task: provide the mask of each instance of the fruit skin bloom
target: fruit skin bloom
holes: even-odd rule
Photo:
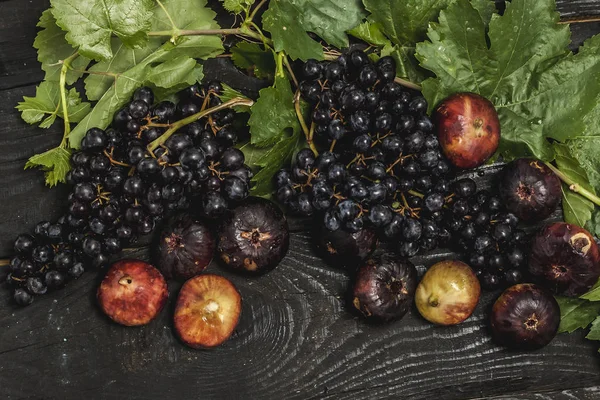
[[[252,197],[234,209],[222,222],[218,230],[218,240],[217,251],[223,264],[237,272],[252,275],[257,275],[267,273],[276,267],[286,255],[289,247],[289,229],[286,217],[276,205],[271,201],[256,197]]]
[[[393,254],[383,254],[383,255],[366,260],[358,270],[352,290],[353,299],[352,304],[355,309],[361,313],[363,317],[374,321],[385,322],[402,318],[408,311],[413,300],[417,281],[417,273],[413,264]]]
[[[520,350],[534,350],[545,346],[550,343],[557,333],[560,323],[560,308],[554,296],[545,288],[532,284],[519,284],[506,289],[494,304],[490,318],[490,324],[494,341],[501,345]]]
[[[544,220],[556,210],[562,197],[562,188],[560,180],[556,174],[540,160],[529,158],[522,158],[513,161],[506,165],[501,172],[499,193],[507,209],[524,221],[533,222]]]
[[[207,268],[213,257],[216,241],[212,232],[206,224],[196,220],[186,213],[182,213],[173,216],[168,220],[161,232],[156,249],[156,258],[158,267],[167,279],[174,278],[188,279],[199,274]]]

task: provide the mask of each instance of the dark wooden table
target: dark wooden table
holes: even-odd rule
[[[244,303],[241,321],[231,340],[213,351],[194,351],[177,342],[171,327],[172,304],[152,323],[142,328],[125,328],[112,323],[98,311],[94,296],[99,277],[89,273],[65,289],[38,299],[26,310],[14,307],[3,282],[0,293],[0,398],[5,399],[288,399],[365,399],[388,398],[425,399],[511,398],[528,399],[600,399],[600,361],[597,344],[584,340],[584,334],[561,335],[542,351],[522,353],[508,351],[492,344],[486,328],[486,315],[495,295],[486,293],[473,317],[457,327],[443,328],[426,323],[414,310],[401,321],[385,326],[369,326],[346,311],[343,299],[348,277],[330,268],[313,255],[308,234],[300,231],[293,233],[290,252],[278,269],[260,279],[246,279],[231,275],[212,265],[209,270],[230,277],[242,292]],[[0,0],[0,258],[10,257],[12,240],[17,232],[30,231],[37,221],[56,218],[65,206],[66,188],[46,189],[40,171],[22,171],[27,158],[59,143],[61,127],[44,130],[25,125],[14,108],[23,95],[34,95],[36,85],[43,77],[32,45],[40,13],[50,5],[48,0]],[[558,0],[563,19],[600,15],[600,0]],[[220,63],[210,65],[209,74],[251,91],[258,86]],[[573,48],[600,30],[600,23],[592,22],[573,25]],[[447,253],[415,259],[421,270]],[[128,255],[146,258],[144,247]],[[177,294],[178,284],[172,283],[171,296]]]

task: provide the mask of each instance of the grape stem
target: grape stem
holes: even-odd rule
[[[298,87],[299,89],[299,83],[294,73],[290,63],[289,62],[287,55],[284,55],[283,58],[283,63],[291,77],[297,89]]]
[[[219,111],[237,106],[246,106],[250,107],[254,104],[253,100],[246,98],[236,97],[215,107],[209,108],[187,117],[171,124],[168,130],[155,140],[148,145],[147,148],[151,153],[157,148],[165,143],[168,138],[174,133],[183,127],[196,121],[204,117]]]
[[[425,196],[421,193],[411,189],[407,192],[412,195],[420,198],[423,199]]]
[[[176,38],[180,36],[191,36],[214,35],[235,35],[249,37],[262,42],[271,43],[271,40],[259,34],[244,26],[239,28],[225,29],[209,29],[187,30],[174,29],[172,30],[154,31],[148,32],[148,36],[171,36],[172,38]]]
[[[328,61],[336,61],[339,57],[341,54],[341,53],[333,51],[327,51],[325,52],[324,53],[324,59]]]
[[[241,28],[233,28],[231,29],[209,29],[187,30],[183,30],[175,29],[175,32],[177,32],[177,36],[191,36],[214,35],[241,35],[242,33]],[[174,31],[166,30],[161,31],[154,31],[148,32],[148,36],[171,36]]]
[[[329,152],[333,152],[336,144],[337,144],[337,140],[333,139],[335,140],[332,140],[329,150]]]
[[[268,0],[262,0],[254,9],[248,17],[247,20],[248,22],[253,21],[257,13],[260,9],[267,1]]]
[[[600,198],[592,192],[586,189],[579,184],[550,163],[546,163],[544,164],[553,171],[568,187],[571,191],[580,195],[593,203],[598,206],[600,206]]]
[[[305,136],[308,145],[315,155],[316,156],[319,154],[312,140],[312,136],[307,125],[302,113],[300,106],[300,95],[301,95],[299,90],[297,90],[294,99],[294,107],[300,124]]]
[[[419,85],[404,79],[397,77],[394,80],[394,82],[411,89],[421,91],[422,89],[423,88]]]
[[[67,139],[71,131],[68,112],[68,108],[66,92],[66,76],[68,71],[70,67],[70,63],[80,55],[76,52],[70,56],[63,60],[59,80],[61,101],[62,105],[64,125],[64,133],[60,145],[61,148],[65,148],[67,143]]]

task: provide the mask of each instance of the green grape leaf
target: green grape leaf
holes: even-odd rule
[[[363,0],[365,6],[371,13],[368,19],[376,22],[365,22],[355,29],[361,29],[355,32],[365,36],[359,38],[376,45],[385,46],[383,52],[394,57],[398,64],[397,76],[407,79],[413,82],[421,82],[426,76],[415,57],[416,43],[425,40],[428,26],[430,22],[436,21],[441,11],[456,0]],[[488,0],[471,0],[481,19],[487,24],[496,10],[494,1]],[[379,43],[373,43],[366,39],[374,34]],[[387,43],[381,41],[378,35],[389,38]],[[349,33],[354,35],[354,30]]]
[[[394,44],[401,45],[412,45],[425,39],[427,30],[427,26],[430,21],[436,20],[441,10],[445,9],[454,0],[362,0],[366,8],[370,13],[369,19],[381,25],[385,34]]]
[[[412,82],[421,82],[425,77],[424,70],[419,67],[418,62],[415,57],[415,46],[386,45],[381,51],[381,56],[391,56],[395,59],[397,67],[396,76],[406,79]]]
[[[586,171],[590,183],[599,194],[600,190],[600,154],[598,150],[600,147],[600,126],[598,123],[599,120],[595,120],[593,124],[598,136],[580,136],[566,142],[566,143],[573,158],[581,165],[582,169]]]
[[[278,142],[280,138],[286,129],[295,127],[298,123],[296,114],[294,108],[294,95],[291,89],[289,80],[285,77],[276,77],[274,86],[260,90],[258,99],[255,104],[251,107],[251,114],[248,124],[250,128],[251,138],[251,144],[260,147],[264,147],[271,146]]]
[[[471,3],[473,6],[479,13],[486,26],[489,24],[493,16],[497,11],[495,1],[493,0],[471,0]]]
[[[580,298],[594,302],[600,301],[600,279],[589,291],[580,296]]]
[[[323,39],[329,44],[340,48],[348,46],[348,38],[345,32],[354,27],[362,21],[365,16],[365,12],[363,8],[360,0],[346,0],[342,2],[331,0],[288,0],[300,11],[302,27],[307,31],[313,32]]]
[[[180,55],[180,56],[170,59],[154,67],[150,67],[148,73],[145,78],[145,82],[153,85],[159,88],[179,90],[198,82],[203,78],[202,66],[198,64],[195,60],[186,55]]]
[[[70,159],[71,151],[62,147],[56,147],[43,153],[32,156],[25,165],[24,169],[39,167],[45,172],[46,184],[51,187],[56,185],[59,183],[65,183],[67,174],[70,169]]]
[[[598,126],[597,121],[600,121],[600,96],[596,102],[595,108],[586,115],[583,122],[586,127],[585,131],[583,132],[582,136],[600,136],[598,130]]]
[[[256,174],[261,168],[257,163],[263,156],[271,150],[271,148],[259,147],[251,145],[250,141],[240,144],[238,148],[244,153],[245,160],[245,164],[251,168]]]
[[[590,201],[576,193],[572,192],[567,185],[563,184],[563,199],[562,203],[565,222],[571,223],[579,226],[584,227],[591,218],[594,210],[594,204]],[[588,184],[588,176],[586,172],[581,166],[578,161],[571,153],[568,146],[564,144],[554,143],[555,155],[555,160],[559,170],[584,188],[594,193],[594,189]]]
[[[321,45],[317,42],[313,40],[303,28],[300,22],[301,14],[288,0],[272,0],[269,4],[269,8],[264,13],[262,19],[264,29],[271,33],[275,51],[279,52],[284,51],[293,59],[300,59],[305,61],[311,58],[321,60],[323,59],[323,50]]]
[[[33,45],[38,51],[38,60],[41,64],[42,70],[46,71],[44,80],[49,81],[59,81],[62,65],[61,61],[69,57],[76,51],[65,39],[65,32],[57,25],[50,8],[43,12],[37,25],[41,28],[36,37]],[[80,55],[71,62],[71,68],[67,71],[66,78],[66,83],[70,85],[76,81],[82,76],[84,71],[90,63],[90,59]]]
[[[508,109],[499,109],[498,114],[501,125],[501,138],[499,146],[498,153],[502,155],[505,161],[517,158],[521,155],[532,154],[541,160],[548,161],[552,160],[554,156],[554,150],[550,144],[543,135],[543,125],[535,121],[528,121],[523,118],[512,111]]]
[[[115,37],[112,41],[112,50],[114,57],[109,61],[101,61],[90,68],[91,74],[84,80],[87,97],[98,102],[88,115],[74,128],[69,136],[70,146],[77,149],[82,138],[90,127],[106,128],[111,121],[114,113],[129,101],[135,89],[143,85],[150,85],[157,89],[157,97],[165,97],[201,77],[201,67],[196,64],[192,65],[193,58],[206,59],[222,53],[223,49],[220,38],[213,36],[178,37],[174,43],[167,38],[154,37],[147,41],[144,47],[137,49],[128,48]],[[157,31],[169,29],[171,23],[169,16],[179,29],[214,29],[219,27],[214,21],[215,13],[206,7],[206,0],[199,0],[192,2],[185,0],[168,0],[163,3],[168,15],[159,7],[155,8],[152,29]]]
[[[590,340],[600,340],[600,317],[597,317],[592,323],[590,330],[586,338]]]
[[[239,14],[254,4],[255,0],[221,0],[225,9],[230,12],[237,14]]]
[[[24,96],[23,101],[18,103],[16,107],[21,113],[22,120],[30,124],[38,124],[42,128],[48,128],[53,124],[57,116],[63,118],[62,102],[60,95],[60,90],[58,82],[53,82],[43,81],[36,89],[36,97],[30,97]],[[67,110],[70,122],[80,122],[90,111],[90,104],[87,102],[82,102],[78,92],[75,88],[71,88],[67,93]]]
[[[290,135],[284,134],[277,143],[276,143],[253,164],[256,166],[262,167],[258,173],[251,179],[254,184],[251,190],[251,194],[257,196],[268,196],[272,194],[273,190],[273,177],[276,173],[280,169],[291,162],[292,157],[304,143],[303,137],[297,123]],[[248,148],[244,154],[251,154]],[[263,151],[259,147],[258,151]]]
[[[251,71],[257,77],[263,79],[273,79],[276,67],[273,52],[264,49],[258,44],[240,41],[231,50],[233,64],[234,63],[239,69]]]
[[[66,39],[72,45],[78,48],[80,53],[87,57],[97,60],[107,60],[113,56],[111,42],[111,38],[114,34],[126,45],[130,47],[138,47],[143,45],[147,39],[147,33],[151,27],[152,11],[155,5],[153,0],[51,0],[52,10],[58,24],[66,33]]]
[[[494,15],[487,30],[481,16],[468,0],[457,0],[441,13],[438,25],[433,23],[428,33],[429,41],[417,45],[417,58],[423,67],[434,73],[436,77],[423,81],[423,92],[432,108],[450,94],[461,91],[476,92],[490,99],[496,105],[502,124],[501,152],[508,158],[532,155],[547,161],[552,159],[553,153],[546,142],[547,137],[562,141],[583,134],[587,127],[584,122],[586,115],[594,110],[600,88],[600,35],[585,42],[576,55],[568,51],[570,35],[568,26],[561,25],[554,0],[515,0],[509,3],[503,16]],[[519,128],[528,128],[525,134]]]
[[[600,209],[596,208],[592,214],[592,216],[590,220],[586,222],[585,228],[595,236],[600,238]]]
[[[570,333],[578,329],[583,329],[589,326],[600,313],[600,302],[592,302],[576,298],[561,297],[557,296],[556,299],[560,307],[561,315],[561,319],[559,328],[559,332],[566,332]]]
[[[228,85],[222,82],[223,91],[218,95],[222,102],[226,102],[235,98],[249,99],[244,95],[240,92],[234,89]],[[233,108],[236,112],[250,112],[251,108],[245,105],[241,105]]]
[[[294,99],[289,80],[284,76],[276,76],[274,87],[262,89],[259,93],[259,98],[251,109],[251,115],[248,123],[250,127],[251,141],[242,147],[247,163],[251,168],[259,170],[252,179],[253,186],[251,193],[257,196],[269,196],[273,190],[273,175],[284,166],[289,164],[292,157],[301,147],[305,147],[305,142],[294,107]],[[300,109],[305,118],[309,109],[308,104],[300,101]]]
[[[341,3],[333,0],[271,0],[268,9],[263,15],[263,25],[266,30],[271,33],[276,52],[284,51],[293,59],[299,59],[306,60],[310,58],[323,59],[322,47],[309,36],[307,32],[313,32],[331,45],[338,47],[348,47],[348,41],[346,31],[353,28],[359,24],[365,16],[360,0],[347,0]]]
[[[349,34],[370,44],[376,46],[391,46],[391,42],[387,39],[383,32],[382,24],[366,21],[348,31],[348,35]]]
[[[148,56],[160,46],[160,42],[150,41],[146,47],[138,49],[129,49],[116,38],[112,39],[114,57],[109,61],[104,61],[96,63],[89,68],[90,74],[84,79],[86,95],[88,99],[95,101],[99,100],[114,86],[121,83],[122,80],[132,80],[133,78],[125,74]],[[140,84],[140,79],[135,79],[135,84]]]
[[[600,154],[597,152],[600,147],[600,127],[597,122],[599,120],[595,120],[587,129],[588,136],[581,136],[567,141],[566,146],[573,161],[579,165],[587,178],[587,181],[577,180],[580,185],[596,194],[600,193]],[[577,194],[572,193],[568,196],[575,198],[577,202],[587,205],[590,215],[588,219],[584,220],[584,224],[577,224],[586,228],[596,236],[600,238],[600,208],[596,207],[590,202]],[[594,133],[599,136],[590,136]]]

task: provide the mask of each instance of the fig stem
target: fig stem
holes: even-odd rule
[[[566,184],[571,191],[580,195],[584,197],[598,206],[600,206],[600,198],[592,192],[586,189],[579,184],[550,163],[544,163]]]
[[[126,275],[119,279],[118,283],[121,285],[125,285],[124,286],[132,283],[133,280],[131,276],[127,275]]]
[[[432,307],[438,307],[439,305],[439,301],[437,297],[431,296],[428,300],[429,305]]]

